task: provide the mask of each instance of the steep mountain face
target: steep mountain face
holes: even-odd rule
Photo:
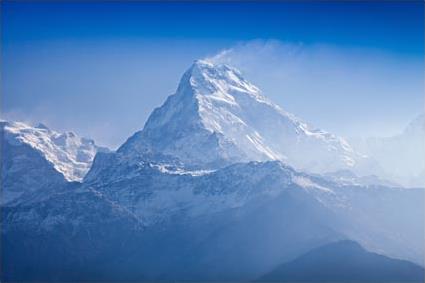
[[[403,132],[395,136],[384,138],[370,138],[363,140],[352,141],[358,151],[363,152],[377,161],[384,171],[384,176],[392,179],[399,183],[409,187],[415,186],[418,187],[425,187],[425,115],[421,114],[407,126]]]
[[[282,160],[297,168],[315,172],[333,171],[345,168],[354,168],[365,160],[355,152],[345,140],[323,131],[314,129],[294,116],[286,112],[263,96],[259,89],[244,79],[238,71],[225,65],[215,65],[207,61],[196,61],[183,76],[175,94],[169,97],[162,106],[154,110],[142,130],[129,139],[117,152],[132,155],[136,152],[153,155],[160,153],[187,165],[200,168],[217,168],[236,162],[275,160]]]
[[[57,186],[70,181],[81,181],[89,169],[93,160],[94,156],[98,150],[105,150],[95,145],[93,141],[85,138],[81,138],[71,132],[61,134],[51,130],[41,124],[35,127],[30,126],[19,122],[10,122],[2,121],[0,125],[2,152],[1,168],[2,176],[2,203],[8,203],[19,197],[22,193],[36,191],[42,188],[47,188]]]
[[[277,267],[272,271],[262,277],[257,281],[266,282],[423,282],[425,279],[425,272],[424,268],[406,261],[399,260],[368,252],[357,243],[352,241],[341,241],[317,248],[290,262],[281,265]]]

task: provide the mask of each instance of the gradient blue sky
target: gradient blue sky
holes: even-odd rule
[[[2,41],[2,117],[33,122],[41,121],[58,130],[71,130],[96,139],[99,143],[114,147],[121,143],[136,130],[141,128],[150,112],[175,90],[181,75],[195,59],[214,56],[224,50],[228,50],[221,59],[238,67],[272,99],[284,108],[316,126],[346,136],[390,135],[399,132],[407,122],[424,110],[424,2],[300,2],[269,3],[261,2],[205,2],[201,3],[107,2],[32,3],[2,1],[1,5],[2,21],[1,37]]]

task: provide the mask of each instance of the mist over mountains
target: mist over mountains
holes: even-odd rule
[[[383,138],[373,137],[367,139],[353,140],[353,143],[356,149],[363,152],[377,161],[384,171],[382,175],[394,180],[405,186],[412,187],[412,186],[423,187],[425,183],[425,159],[421,157],[425,156],[425,115],[421,114],[406,127],[400,134],[390,137]]]
[[[169,96],[163,105],[154,110],[143,128],[132,136],[116,151],[110,151],[72,133],[61,134],[50,130],[44,125],[33,127],[17,122],[1,122],[2,156],[2,281],[36,280],[47,281],[101,280],[174,281],[250,281],[269,277],[276,281],[297,279],[285,270],[295,262],[300,270],[316,270],[314,253],[321,247],[346,240],[355,241],[354,253],[345,254],[346,245],[333,245],[334,252],[327,255],[331,263],[346,259],[349,264],[359,254],[382,273],[375,278],[420,282],[424,279],[425,189],[421,188],[405,188],[398,184],[402,175],[421,174],[422,158],[416,149],[423,137],[423,118],[415,122],[401,135],[390,140],[352,145],[345,139],[315,128],[272,102],[255,86],[249,82],[235,68],[198,59],[183,75],[175,94]],[[332,274],[322,280],[357,279]],[[364,266],[350,265],[354,274],[363,270]],[[396,154],[407,156],[404,149],[409,149],[409,156],[402,160]],[[392,276],[388,269],[401,271]],[[416,272],[403,272],[407,267]]]

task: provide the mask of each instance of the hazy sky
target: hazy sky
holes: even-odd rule
[[[310,3],[223,3],[174,3],[125,2],[71,3],[23,3],[2,1],[2,64],[2,118],[36,122],[40,121],[57,130],[70,130],[95,139],[101,144],[116,147],[136,130],[141,129],[150,112],[176,90],[179,78],[195,59],[207,57],[236,66],[269,97],[287,110],[320,128],[345,136],[390,135],[402,130],[403,126],[424,110],[424,2],[387,2],[375,4],[368,2],[334,3],[330,2]]]

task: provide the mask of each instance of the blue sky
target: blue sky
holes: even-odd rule
[[[291,2],[270,3],[260,2],[210,2],[198,3],[110,2],[28,3],[2,1],[2,117],[36,122],[41,121],[59,130],[72,130],[94,138],[109,146],[117,146],[136,130],[140,129],[153,108],[160,105],[176,88],[181,75],[195,59],[213,56],[228,49],[225,60],[239,68],[251,80],[264,90],[265,94],[284,108],[318,127],[346,136],[390,135],[400,131],[405,124],[424,109],[424,2],[305,2],[301,3]]]

